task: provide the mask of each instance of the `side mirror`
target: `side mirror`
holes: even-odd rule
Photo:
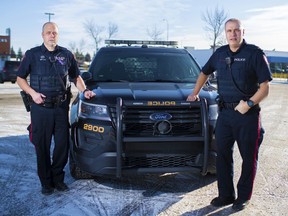
[[[81,75],[82,79],[85,81],[90,80],[92,78],[92,74],[89,72],[83,72]]]

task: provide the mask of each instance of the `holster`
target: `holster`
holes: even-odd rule
[[[218,105],[219,110],[222,110],[224,107],[224,101],[219,97],[221,96],[217,96],[215,100]]]
[[[30,112],[31,108],[30,110],[31,104],[31,99],[29,94],[28,94],[24,91],[20,91],[20,94],[22,98],[23,102],[27,112]]]

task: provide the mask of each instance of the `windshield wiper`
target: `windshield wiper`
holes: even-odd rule
[[[155,79],[157,80],[146,81],[149,82],[170,82],[174,83],[175,82],[179,83],[180,82],[184,82],[181,80],[172,80],[168,79],[170,80],[162,79]]]
[[[115,80],[111,79],[107,79],[105,80],[94,80],[97,82],[131,82],[128,80]]]

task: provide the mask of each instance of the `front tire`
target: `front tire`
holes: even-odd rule
[[[70,142],[69,163],[69,168],[71,176],[75,179],[93,179],[93,175],[90,174],[86,172],[81,170],[77,165],[75,159],[73,155],[73,150],[74,146],[72,141],[71,138],[69,144]]]

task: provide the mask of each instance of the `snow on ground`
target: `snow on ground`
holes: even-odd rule
[[[287,205],[288,201],[287,169],[288,165],[287,135],[288,117],[288,103],[287,94],[288,86],[285,80],[285,84],[274,82],[271,86],[271,95],[263,104],[263,122],[266,132],[264,141],[260,148],[259,163],[252,199],[246,210],[239,212],[233,212],[230,206],[219,208],[211,207],[210,202],[217,194],[217,184],[215,176],[207,176],[203,177],[199,174],[169,174],[160,176],[154,175],[122,179],[113,179],[103,178],[80,180],[72,179],[67,165],[65,181],[71,189],[67,192],[56,192],[49,196],[42,195],[40,191],[40,185],[36,171],[36,157],[34,147],[29,141],[26,128],[29,122],[29,115],[25,110],[19,95],[19,90],[15,84],[8,84],[0,85],[0,211],[0,216],[40,216],[52,215],[57,216],[90,216],[99,215],[110,216],[117,215],[121,216],[130,215],[136,216],[149,215],[171,216],[182,215],[188,216],[209,215],[273,215],[277,216],[288,215]],[[236,148],[235,155],[235,185],[239,175],[241,161]]]
[[[45,196],[40,193],[40,186],[38,178],[36,174],[36,159],[34,147],[29,141],[27,135],[21,135],[19,136],[1,137],[0,140],[0,174],[0,180],[1,192],[0,201],[1,205],[0,209],[1,215],[87,215],[157,215],[171,205],[182,199],[183,195],[201,187],[214,181],[214,177],[208,178],[203,182],[203,178],[199,175],[191,176],[191,178],[177,176],[178,180],[175,180],[176,175],[150,176],[143,178],[131,178],[124,180],[110,179],[100,178],[96,180],[81,180],[75,181],[70,175],[68,169],[66,169],[66,182],[71,189],[67,192],[55,192],[53,195]]]

